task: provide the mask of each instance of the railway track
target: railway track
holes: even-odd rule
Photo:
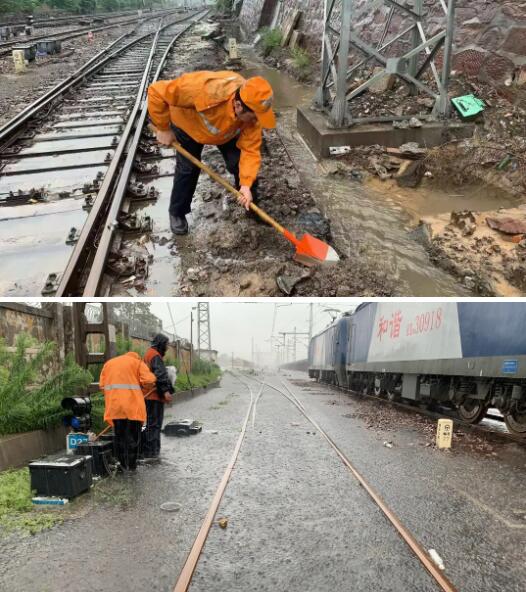
[[[503,429],[495,429],[487,425],[478,423],[470,423],[462,419],[451,410],[445,408],[435,411],[424,407],[407,404],[401,401],[393,401],[371,394],[359,392],[340,386],[319,381],[319,383],[332,389],[344,392],[350,395],[360,398],[366,398],[377,402],[381,404],[389,405],[410,413],[416,413],[429,418],[437,420],[443,418],[448,418],[453,419],[456,425],[483,434],[487,437],[514,442],[522,446],[526,446],[526,438],[513,434]],[[486,418],[499,423],[504,429],[504,421],[502,417],[492,414],[487,414]]]
[[[66,16],[61,16],[54,18],[38,18],[33,20],[32,28],[56,27],[63,26],[73,21],[78,20],[83,18],[88,19],[100,19],[137,14],[137,10],[125,10],[127,11],[113,12],[109,12],[81,15],[83,14],[70,14]],[[10,26],[8,27],[23,26],[27,24],[26,20],[22,21],[4,22],[0,23],[0,27]]]
[[[0,295],[78,295],[99,293],[101,279],[115,230],[141,231],[145,221],[131,215],[123,218],[120,214],[124,196],[128,190],[140,194],[140,189],[129,184],[136,153],[142,151],[141,135],[146,116],[145,94],[148,86],[158,75],[170,51],[180,36],[209,12],[202,10],[180,16],[145,34],[123,36],[68,78],[9,121],[0,131],[0,205],[0,243],[4,248],[4,272],[0,281]]]
[[[281,386],[249,376],[243,377],[258,383],[260,387],[259,392],[255,394],[249,383],[234,374],[237,379],[249,389],[250,400],[233,453],[190,551],[174,588],[174,592],[186,592],[189,588],[202,551],[204,547],[213,522],[237,460],[248,426],[251,415],[253,426],[255,422],[255,411],[257,402],[264,388],[270,388],[288,400],[311,424],[324,439],[353,476],[363,488],[410,549],[414,555],[443,592],[456,592],[456,588],[446,575],[433,561],[429,554],[363,476],[356,470],[351,461],[309,413],[285,382],[281,381]]]
[[[99,32],[113,27],[132,24],[165,16],[175,11],[162,11],[152,14],[146,14],[141,17],[135,15],[132,17],[114,17],[111,23],[98,26],[86,25],[57,33],[17,38],[6,42],[0,43],[0,57],[9,55],[14,47],[18,45],[24,45],[33,43],[37,41],[51,38],[64,41],[81,36],[88,32]]]

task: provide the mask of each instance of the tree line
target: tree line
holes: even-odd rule
[[[143,9],[148,8],[156,4],[163,4],[163,2],[155,2],[152,0],[0,0],[0,15],[38,12],[39,14],[56,11],[66,12],[78,14],[89,14],[97,12],[109,12],[130,9]]]

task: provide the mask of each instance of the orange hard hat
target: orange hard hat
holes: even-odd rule
[[[248,79],[240,89],[240,98],[246,106],[254,112],[259,122],[263,128],[271,129],[275,127],[276,123],[275,113],[272,111],[273,93],[272,88],[268,82],[262,77],[253,77]]]

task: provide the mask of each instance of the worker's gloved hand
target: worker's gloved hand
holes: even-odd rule
[[[165,392],[163,396],[164,396],[165,402],[169,402],[168,403],[172,402],[173,398],[172,394],[169,392]]]
[[[176,139],[174,134],[172,130],[168,129],[169,130],[156,130],[156,138],[158,142],[162,145],[170,146]]]
[[[238,197],[238,201],[248,210],[250,209],[250,204],[253,200],[251,191],[250,187],[246,186],[241,186],[239,190],[240,195],[242,196]]]

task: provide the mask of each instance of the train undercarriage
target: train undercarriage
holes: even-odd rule
[[[318,381],[350,389],[356,392],[388,399],[393,402],[400,401],[431,408],[439,404],[456,412],[459,418],[468,423],[476,424],[486,416],[489,408],[496,408],[502,413],[506,425],[510,432],[526,439],[526,381],[492,377],[483,378],[456,376],[403,374],[399,373],[350,372],[337,372],[333,370],[310,370],[308,375]]]

